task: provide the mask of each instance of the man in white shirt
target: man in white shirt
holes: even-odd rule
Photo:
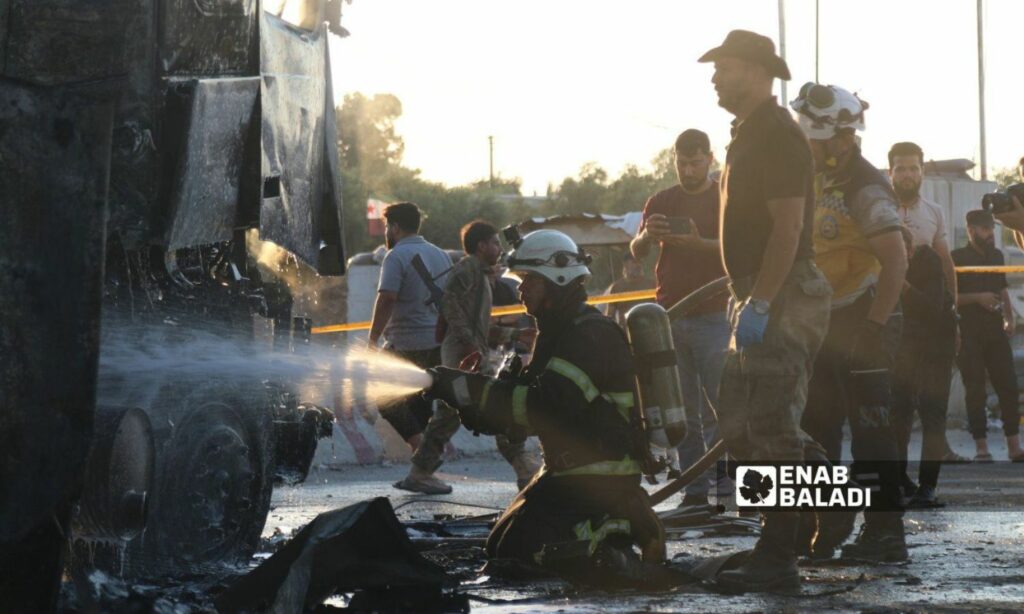
[[[945,284],[949,297],[946,302],[953,306],[957,305],[958,291],[957,278],[947,238],[941,207],[919,195],[923,180],[923,150],[914,142],[900,142],[893,145],[888,153],[890,179],[898,199],[898,211],[904,226],[910,233],[912,240],[911,250],[925,244],[933,249],[941,261]],[[943,461],[964,462],[970,460],[955,453],[946,441],[947,452]],[[954,324],[953,355],[960,349],[960,329]],[[943,354],[942,365],[934,365],[935,370],[947,369],[952,370],[952,358]],[[909,483],[904,484],[908,497],[912,495],[915,487]]]
[[[901,142],[893,145],[888,154],[890,179],[899,201],[899,213],[904,225],[910,232],[913,238],[913,247],[926,244],[934,249],[941,259],[947,285],[951,292],[954,304],[956,303],[957,293],[956,275],[947,240],[945,226],[941,209],[937,204],[927,200],[920,195],[920,190],[923,180],[923,151],[917,144],[910,142]]]

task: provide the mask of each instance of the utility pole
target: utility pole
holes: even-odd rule
[[[978,55],[978,72],[979,106],[980,152],[981,180],[987,180],[986,130],[985,119],[985,100],[984,67],[983,22],[983,0],[977,0],[977,33]]]
[[[784,0],[778,0],[779,37],[780,56],[785,62],[786,58],[785,14],[784,7]],[[781,88],[781,103],[784,108],[788,108],[787,80],[780,80]]]
[[[819,72],[819,59],[820,37],[820,24],[819,26],[820,18],[820,0],[815,0],[815,83],[820,83]]]
[[[494,158],[494,150],[493,143],[494,139],[493,135],[488,136],[489,150],[489,183],[491,188],[494,188],[494,166],[493,162]]]

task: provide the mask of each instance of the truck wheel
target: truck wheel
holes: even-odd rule
[[[272,413],[269,408],[259,405],[248,406],[236,398],[225,396],[222,387],[216,395],[193,391],[189,396],[207,399],[179,406],[187,413],[167,412],[166,419],[172,424],[168,438],[158,448],[154,485],[145,532],[129,551],[130,573],[141,576],[153,572],[163,575],[198,571],[207,565],[241,560],[250,557],[258,544],[269,510],[274,474]]]

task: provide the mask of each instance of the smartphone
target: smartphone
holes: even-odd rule
[[[690,218],[686,217],[667,217],[668,225],[669,223],[670,234],[675,235],[686,235],[691,234],[692,223]]]

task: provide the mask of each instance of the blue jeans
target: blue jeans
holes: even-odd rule
[[[672,335],[677,354],[681,386],[686,414],[687,434],[678,448],[680,469],[684,470],[698,460],[719,439],[715,407],[717,403],[719,384],[730,338],[730,328],[726,313],[722,311],[713,313],[680,318],[672,322]],[[686,486],[684,496],[707,496],[716,475],[716,470],[713,466],[705,475]]]

